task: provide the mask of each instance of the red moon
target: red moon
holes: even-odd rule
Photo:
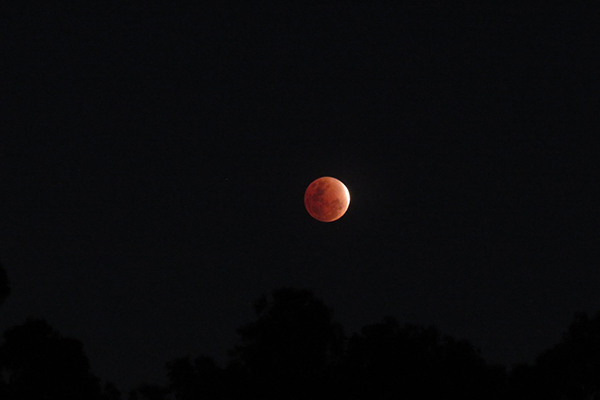
[[[349,207],[350,199],[350,195],[348,190],[342,182],[335,178],[326,176],[317,179],[310,184],[306,190],[304,198],[305,207],[311,216],[321,222],[332,222],[343,216]]]

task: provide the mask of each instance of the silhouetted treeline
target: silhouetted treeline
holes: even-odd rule
[[[122,397],[117,389],[108,382],[102,391],[99,379],[91,373],[89,363],[81,342],[75,339],[62,336],[43,320],[29,319],[25,323],[8,329],[3,333],[0,345],[0,400],[118,400]],[[0,264],[0,304],[10,292],[5,270]]]
[[[89,364],[80,342],[74,339],[63,337],[51,328],[46,322],[39,320],[30,320],[22,325],[11,328],[4,333],[4,341],[0,347],[0,365],[2,369],[3,383],[2,398],[23,400],[40,399],[69,399],[98,398],[100,393],[99,380],[91,374]]]
[[[210,399],[240,399],[258,397],[265,399],[329,399],[333,398],[362,399],[460,398],[468,399],[594,399],[600,392],[600,313],[590,319],[585,313],[577,316],[560,343],[543,353],[530,365],[518,365],[509,372],[502,366],[488,364],[468,341],[441,334],[436,328],[402,324],[392,318],[365,327],[350,337],[345,337],[341,326],[333,320],[331,310],[306,290],[284,289],[274,291],[270,297],[263,296],[255,302],[256,321],[238,328],[239,342],[230,353],[230,362],[224,367],[218,366],[210,357],[182,358],[167,364],[168,385],[157,399],[172,398],[179,400]]]
[[[232,361],[224,368],[218,367],[210,358],[202,357],[192,360],[185,358],[168,364],[169,390],[179,400],[247,398],[253,396],[269,399],[281,398],[294,399],[320,399],[343,398],[348,399],[411,398],[447,398],[459,396],[463,399],[496,399],[507,398],[507,379],[504,369],[496,366],[488,366],[469,343],[441,335],[436,329],[400,324],[390,317],[380,323],[366,326],[358,333],[349,338],[345,338],[341,326],[333,321],[331,310],[306,290],[283,289],[274,292],[270,298],[262,297],[255,304],[257,320],[238,329],[240,341],[230,353]]]
[[[239,341],[229,353],[230,361],[223,367],[207,356],[178,358],[166,364],[168,383],[165,387],[149,384],[141,386],[123,396],[110,382],[101,388],[99,379],[92,374],[81,343],[74,339],[64,337],[42,320],[29,320],[4,332],[0,350],[0,400],[28,400],[37,399],[142,400],[267,399],[409,399],[413,398],[512,399],[600,399],[600,313],[591,318],[584,314],[577,315],[559,344],[545,351],[530,365],[518,365],[508,372],[501,366],[486,363],[475,348],[467,341],[441,334],[436,328],[402,324],[389,317],[378,323],[368,325],[349,337],[345,336],[341,325],[334,321],[332,310],[308,290],[287,289],[275,290],[270,296],[262,296],[255,303],[256,320],[238,328]],[[5,274],[0,265],[0,302],[8,292]]]
[[[585,314],[578,314],[570,325],[561,342],[538,356],[534,365],[520,365],[514,368],[510,377],[515,399],[537,398],[552,399],[584,399],[589,400],[600,399],[600,311],[592,319]]]

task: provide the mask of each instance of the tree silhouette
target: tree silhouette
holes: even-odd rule
[[[448,336],[442,336],[435,328],[410,325],[401,326],[392,318],[386,318],[382,323],[365,326],[361,331],[350,338],[344,365],[344,375],[346,379],[343,386],[347,392],[346,398],[378,398],[405,397],[411,393],[417,394],[419,398],[449,398],[457,396],[462,399],[501,398],[504,394],[504,369],[487,366],[472,345],[466,341],[458,341]],[[385,393],[384,397],[378,397],[378,393]]]
[[[22,325],[11,328],[4,333],[4,342],[0,347],[0,378],[4,385],[4,391],[2,399],[13,400],[29,400],[33,399],[64,400],[97,399],[100,394],[99,380],[90,373],[90,367],[80,342],[74,339],[64,337],[52,329],[44,320],[29,320]]]
[[[192,362],[189,357],[181,358],[167,364],[168,376],[170,382],[169,389],[175,396],[177,400],[207,399],[207,400],[225,398],[225,393],[231,393],[233,388],[231,385],[232,381],[226,375],[226,371],[216,365],[212,358],[204,356],[199,356]]]
[[[586,313],[576,315],[560,343],[540,355],[533,367],[522,367],[514,373],[511,380],[514,387],[520,387],[525,391],[549,399],[591,399],[600,398],[600,312],[591,319]]]
[[[556,392],[549,386],[553,385],[547,381],[541,373],[537,365],[533,366],[528,364],[518,364],[513,367],[508,378],[508,398],[512,400],[527,400],[540,398],[541,399],[549,399],[556,398]]]
[[[249,371],[265,373],[310,373],[325,369],[328,363],[341,357],[343,346],[343,334],[341,326],[332,320],[332,312],[321,300],[317,300],[309,290],[281,289],[272,292],[271,299],[264,295],[255,302],[255,311],[258,317],[257,321],[240,327],[236,331],[240,336],[240,342],[230,353],[234,361],[238,361]]]
[[[182,358],[168,364],[169,388],[177,400],[246,398],[251,395],[265,399],[326,399],[335,398],[358,399],[377,399],[404,398],[416,395],[420,398],[504,399],[506,394],[506,374],[503,368],[487,365],[473,346],[468,342],[441,335],[435,328],[410,325],[401,326],[391,317],[380,323],[366,326],[346,341],[341,326],[333,321],[331,310],[306,290],[282,289],[260,298],[254,304],[257,320],[238,328],[239,342],[230,353],[231,361],[225,369],[219,367],[209,357],[200,357],[194,360]]]
[[[136,389],[132,390],[129,394],[128,400],[164,400],[169,391],[167,389],[157,385],[145,384],[140,386]]]
[[[106,383],[104,386],[102,393],[100,397],[101,400],[121,400],[121,394],[119,390],[111,383]]]
[[[232,360],[231,370],[237,368],[248,381],[255,391],[265,396],[269,394],[292,398],[310,396],[313,389],[322,382],[331,367],[342,356],[344,338],[341,326],[332,320],[332,311],[320,300],[316,299],[310,291],[287,288],[273,291],[270,297],[264,296],[255,302],[256,321],[238,328],[237,332],[240,336],[240,342],[230,353]]]

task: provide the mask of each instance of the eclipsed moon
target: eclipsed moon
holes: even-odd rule
[[[305,207],[310,215],[314,218],[322,222],[332,222],[343,216],[349,207],[350,199],[350,195],[348,190],[344,184],[336,178],[326,176],[317,179],[310,184],[306,190],[304,198]]]

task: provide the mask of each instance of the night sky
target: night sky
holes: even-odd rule
[[[45,318],[58,332],[81,340],[95,375],[125,391],[143,382],[163,384],[166,380],[165,363],[181,356],[207,354],[223,365],[237,338],[235,328],[254,319],[252,301],[280,287],[310,289],[331,308],[348,335],[389,315],[404,323],[436,326],[445,334],[470,340],[490,363],[531,362],[542,351],[557,343],[576,313],[600,311],[599,191],[600,24],[591,6],[549,6],[540,1],[518,6],[424,2],[409,6],[390,2],[305,4],[218,2],[219,6],[180,5],[136,6],[89,0],[80,6],[0,6],[0,260],[8,275],[12,292],[0,310],[0,330],[22,323],[29,317]],[[304,189],[315,179],[327,175],[343,180],[352,195],[349,211],[337,222],[321,223],[311,218],[303,206]]]

